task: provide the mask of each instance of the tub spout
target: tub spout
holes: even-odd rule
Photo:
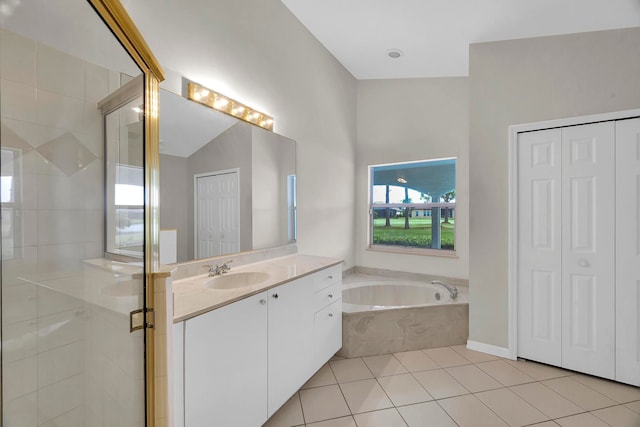
[[[438,280],[434,280],[428,283],[433,284],[435,284],[440,285],[446,288],[449,292],[452,299],[456,299],[458,295],[458,291],[457,287],[448,284]]]

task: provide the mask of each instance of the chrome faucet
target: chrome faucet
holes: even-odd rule
[[[438,280],[434,280],[428,283],[433,284],[441,285],[446,288],[449,292],[452,299],[456,299],[458,295],[458,291],[457,287],[448,284]]]
[[[233,261],[232,260],[228,260],[230,261],[227,261],[221,265],[216,265],[218,264],[214,265],[216,266],[208,265],[203,266],[209,268],[209,272],[208,276],[210,277],[219,276],[228,272],[232,269],[231,268],[228,264],[229,264]]]

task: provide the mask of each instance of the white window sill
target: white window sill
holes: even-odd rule
[[[456,250],[444,250],[424,248],[409,247],[385,245],[371,245],[365,250],[376,252],[381,252],[413,255],[430,256],[459,259]]]

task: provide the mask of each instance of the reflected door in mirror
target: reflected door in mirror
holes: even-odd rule
[[[237,170],[195,175],[195,210],[196,258],[204,258],[239,252],[240,240],[239,213],[239,174]]]

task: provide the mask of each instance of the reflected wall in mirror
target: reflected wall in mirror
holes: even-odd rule
[[[295,242],[296,224],[296,160],[295,141],[241,121],[162,89],[160,99],[160,221],[161,233],[169,237],[168,242],[161,241],[161,263],[176,262],[280,246]]]

